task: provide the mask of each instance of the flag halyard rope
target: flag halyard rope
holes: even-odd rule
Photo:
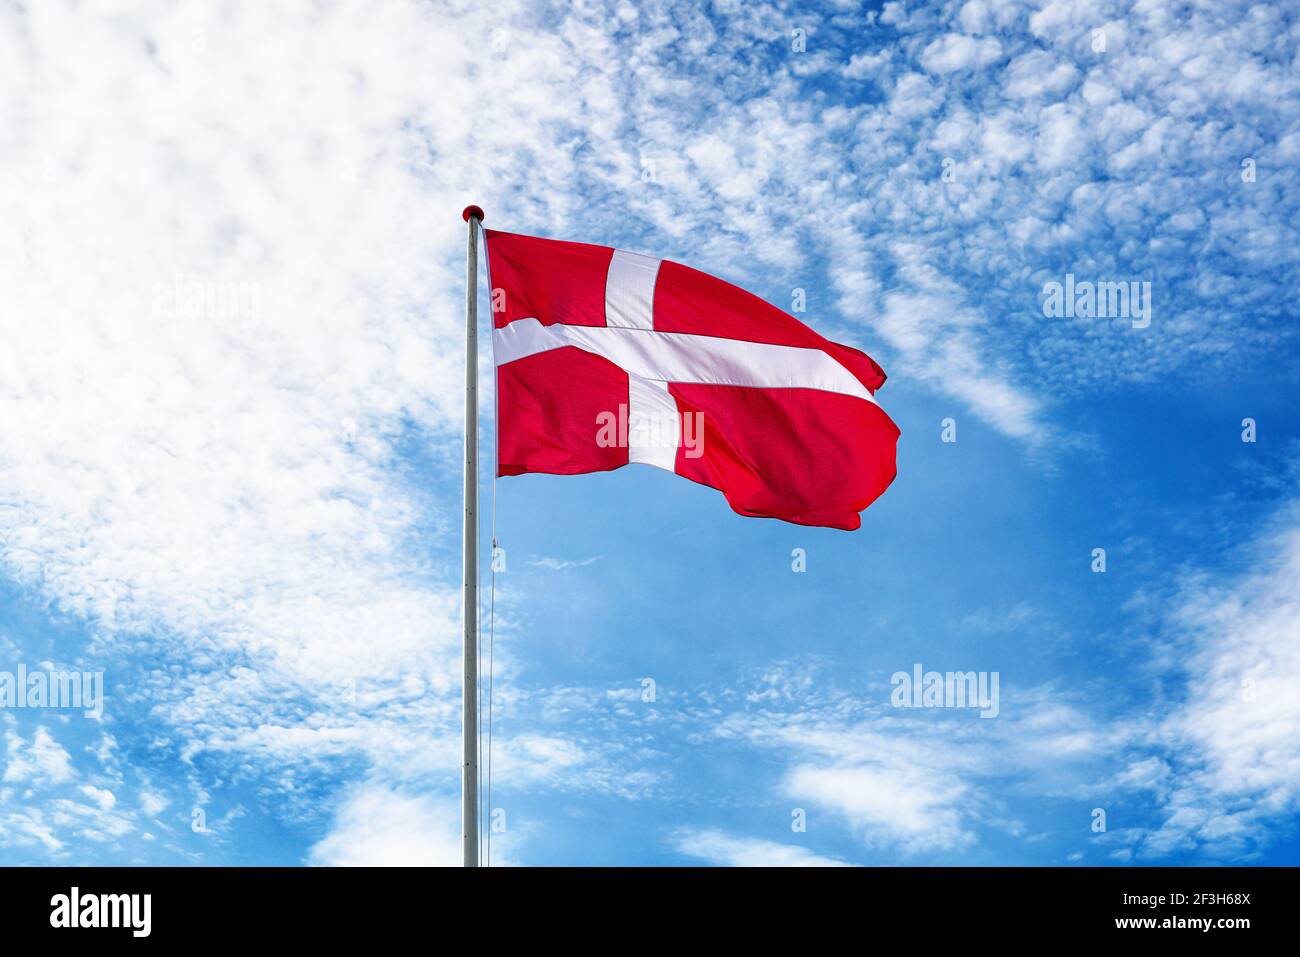
[[[489,607],[487,725],[486,812],[487,816],[485,865],[491,867],[492,803],[493,708],[494,700],[495,590],[498,545],[496,524],[497,518],[498,458],[499,451],[497,439],[499,411],[497,403],[497,382],[495,357],[495,338],[493,334],[492,359],[493,404],[492,409],[493,430],[490,523],[491,529]],[[488,287],[490,328],[495,331],[495,311],[487,237],[485,230],[482,234],[484,270]]]

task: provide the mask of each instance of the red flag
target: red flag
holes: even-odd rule
[[[498,386],[498,474],[574,474],[610,470],[632,463],[652,464],[721,491],[735,512],[807,525],[857,529],[863,511],[895,478],[898,428],[873,398],[887,376],[864,352],[827,340],[783,311],[728,283],[685,266],[607,247],[551,240],[486,230]]]

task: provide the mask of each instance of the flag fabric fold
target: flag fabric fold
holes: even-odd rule
[[[485,230],[492,298],[497,389],[498,476],[532,473],[573,474],[611,470],[633,463],[653,465],[719,490],[738,514],[851,530],[860,527],[860,515],[894,480],[898,428],[876,402],[875,393],[887,376],[866,353],[828,340],[783,311],[729,283],[683,265],[617,249]]]

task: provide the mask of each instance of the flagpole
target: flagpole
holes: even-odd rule
[[[464,498],[463,533],[463,627],[462,790],[462,824],[463,866],[476,868],[479,864],[478,761],[477,749],[478,713],[477,649],[478,589],[477,507],[478,493],[477,468],[477,429],[478,407],[477,382],[477,267],[478,229],[484,215],[481,207],[470,205],[462,213],[468,225],[466,292],[466,385],[463,494]]]

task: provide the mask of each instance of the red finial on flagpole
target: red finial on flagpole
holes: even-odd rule
[[[462,217],[467,223],[473,217],[477,218],[481,223],[485,216],[483,209],[477,205],[469,205],[463,210]]]

